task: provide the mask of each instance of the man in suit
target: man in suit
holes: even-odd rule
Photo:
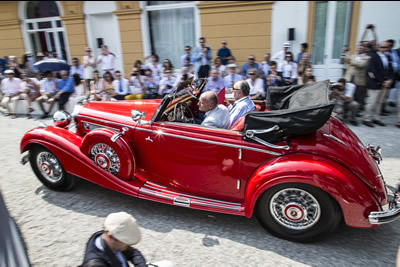
[[[385,96],[388,89],[390,89],[394,80],[394,74],[390,59],[386,56],[386,52],[389,51],[389,44],[385,41],[380,44],[377,53],[373,54],[372,55],[368,65],[368,93],[369,97],[367,105],[365,109],[365,114],[363,120],[364,124],[370,127],[374,127],[374,124],[385,126],[385,124],[378,119]]]
[[[212,48],[206,45],[205,46],[206,41],[204,37],[199,37],[199,42],[200,46],[195,47],[194,51],[193,52],[193,56],[195,63],[195,72],[197,73],[198,77],[199,78],[209,77],[209,72],[211,68],[212,50]]]
[[[365,44],[359,44],[357,48],[356,53],[346,60],[348,64],[348,69],[345,77],[346,81],[352,83],[356,85],[356,91],[354,96],[354,100],[360,104],[360,108],[364,110],[365,99],[367,92],[367,69],[370,57],[366,53],[366,48]]]

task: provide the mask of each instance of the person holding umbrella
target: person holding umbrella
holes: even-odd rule
[[[64,70],[63,69],[60,73],[62,79],[59,81],[58,86],[57,92],[54,98],[58,100],[59,108],[59,110],[64,110],[64,106],[68,101],[71,94],[75,92],[73,78],[68,76],[68,71]]]

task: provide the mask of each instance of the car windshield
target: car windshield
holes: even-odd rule
[[[170,111],[177,103],[181,103],[193,98],[197,100],[202,90],[207,82],[207,79],[200,78],[200,79],[193,80],[193,78],[189,78],[189,79],[185,81],[178,84],[177,89],[164,97],[157,110],[154,117],[152,118],[152,122],[159,121],[166,111]]]

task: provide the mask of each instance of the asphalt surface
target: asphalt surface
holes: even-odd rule
[[[378,229],[353,229],[343,225],[331,236],[317,243],[307,244],[294,243],[274,237],[263,229],[255,218],[248,219],[244,217],[206,212],[152,202],[120,194],[82,180],[70,192],[64,193],[52,191],[43,186],[35,176],[29,165],[22,166],[20,162],[19,143],[25,132],[39,125],[40,119],[29,120],[24,117],[13,119],[3,116],[0,112],[0,187],[11,214],[19,225],[27,245],[30,259],[34,266],[75,266],[81,263],[86,243],[91,234],[100,229],[104,219],[110,212],[125,211],[135,216],[143,234],[143,239],[136,247],[141,251],[149,262],[166,259],[175,262],[176,266],[395,266],[397,250],[400,243],[400,220],[383,226]],[[383,148],[383,161],[380,166],[388,185],[394,187],[400,180],[400,128],[395,127],[395,115],[382,118],[387,123],[386,127],[369,128],[363,125],[350,127],[360,138],[364,144],[380,144]],[[51,120],[47,119],[45,123],[52,124]]]

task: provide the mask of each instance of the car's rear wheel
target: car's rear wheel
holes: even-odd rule
[[[259,221],[267,231],[278,237],[297,242],[308,242],[315,241],[326,236],[336,230],[341,220],[341,213],[337,203],[332,197],[325,192],[317,188],[310,185],[298,183],[288,183],[275,186],[269,189],[262,195],[257,203],[256,210],[256,214]]]
[[[30,158],[29,158],[31,166],[34,172],[40,181],[47,187],[53,190],[60,191],[67,191],[71,190],[75,183],[75,177],[65,171],[58,158],[49,150],[41,146],[34,146],[30,151]]]

